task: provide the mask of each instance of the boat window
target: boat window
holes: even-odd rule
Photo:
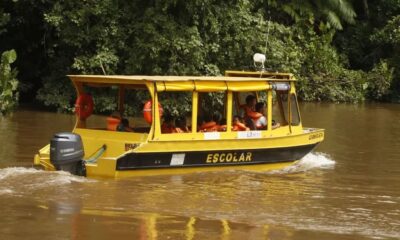
[[[86,119],[85,123],[83,126],[84,128],[93,129],[115,131],[148,133],[150,129],[150,125],[145,120],[143,114],[143,107],[147,99],[151,99],[150,95],[145,85],[135,85],[134,88],[123,85],[96,85],[93,84],[84,86],[84,92],[92,96],[94,104],[94,110],[92,115]]]
[[[279,128],[279,127],[288,125],[288,115],[289,111],[288,104],[288,90],[266,90],[268,91],[239,92],[233,92],[232,129],[234,131],[259,130],[267,130],[268,103],[267,92],[272,91],[272,130]],[[246,99],[253,98],[249,104],[246,104]]]
[[[143,84],[143,88],[125,89],[124,98],[124,103],[120,111],[123,112],[123,118],[127,118],[129,122],[129,126],[131,127],[134,132],[147,133],[150,131],[151,124],[146,121],[144,114],[144,109],[146,105],[150,105],[148,102],[152,99],[146,87]]]
[[[198,105],[197,130],[203,132],[208,132],[219,131],[226,132],[226,91],[221,92],[199,92],[198,97],[199,95]]]
[[[298,126],[300,123],[300,118],[298,106],[297,99],[295,94],[291,94],[291,125]]]
[[[254,91],[250,92],[234,92],[233,95],[232,128],[233,131],[241,131],[261,129],[266,129],[267,123],[267,118],[266,120],[267,112],[267,96],[266,91]]]
[[[107,85],[99,86],[90,84],[92,85],[84,85],[84,92],[92,96],[94,104],[93,114],[88,117],[85,122],[84,128],[92,129],[105,130],[107,129],[106,122],[106,118],[112,114],[112,113],[118,109],[118,85],[113,86]],[[117,124],[117,122],[114,123]]]
[[[245,113],[244,111],[244,107],[246,104],[246,98],[250,95],[255,96],[257,102],[262,102],[266,103],[267,100],[266,91],[253,91],[249,92],[234,92],[233,99],[233,113],[234,117],[236,115],[242,117],[244,117]]]
[[[232,110],[233,116],[237,116],[244,117],[244,111],[242,107],[245,103],[246,102],[245,100],[248,95],[254,95],[254,92],[235,92],[233,96],[233,112]]]
[[[187,133],[191,132],[191,125],[192,103],[192,92],[159,92],[158,95],[159,102],[163,110],[162,116],[162,120],[160,121],[161,127],[161,133],[165,134],[172,133]]]
[[[274,104],[273,111],[272,116],[273,114],[273,118],[277,123],[278,121],[281,126],[285,126],[288,125],[288,115],[289,111],[288,98],[288,91],[274,91],[274,94],[277,104]]]

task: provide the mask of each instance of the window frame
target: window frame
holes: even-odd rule
[[[290,117],[291,115],[290,121],[290,125],[293,126],[300,126],[301,124],[301,120],[299,107],[297,97],[295,93],[290,93]],[[296,114],[298,121],[297,123],[293,123],[293,114]],[[295,106],[292,105],[294,104]],[[294,103],[293,101],[294,99]]]

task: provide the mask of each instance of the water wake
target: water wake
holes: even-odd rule
[[[40,172],[40,170],[37,170],[33,168],[14,167],[8,167],[10,168],[6,168],[0,169],[0,182],[3,181],[7,180],[9,178],[18,176],[23,175],[29,175],[31,174]]]
[[[0,169],[0,195],[10,195],[19,194],[33,190],[36,190],[46,188],[57,187],[74,183],[90,182],[95,180],[90,180],[86,178],[73,175],[67,172],[59,171],[48,171],[38,170],[33,168],[15,167],[6,168]]]
[[[295,164],[279,170],[272,171],[269,173],[274,174],[285,174],[292,173],[305,172],[314,169],[333,169],[336,162],[327,154],[318,152],[312,152],[308,154]]]

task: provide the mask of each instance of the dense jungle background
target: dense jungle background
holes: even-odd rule
[[[228,69],[249,69],[253,68],[252,57],[256,51],[267,55],[266,68],[271,71],[293,72],[298,79],[299,98],[304,101],[358,102],[366,100],[400,102],[400,0],[254,0],[232,0],[224,1],[208,0],[198,1],[168,0],[132,1],[114,0],[0,0],[0,110],[3,114],[15,108],[18,103],[44,107],[60,111],[73,111],[75,92],[65,75],[70,74],[125,74],[168,75],[221,75]],[[103,98],[96,106],[97,113],[110,110],[107,98]],[[136,96],[140,102],[142,96]]]

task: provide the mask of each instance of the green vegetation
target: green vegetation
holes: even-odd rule
[[[17,69],[12,69],[10,65],[16,60],[16,52],[13,50],[2,53],[0,61],[0,115],[4,115],[8,113],[15,108],[18,100],[18,93],[16,92],[18,85],[18,80],[16,79],[17,73]]]
[[[10,50],[2,53],[0,57],[0,115],[4,115],[8,113],[16,107],[18,100],[18,95],[17,91],[18,85],[18,81],[16,78],[17,74],[17,70],[12,68],[11,64],[15,62],[17,56],[15,50]],[[10,19],[10,15],[6,13],[0,7],[0,36],[6,32],[5,26],[6,26]]]
[[[252,55],[257,52],[266,53],[267,59],[266,65],[269,70],[291,72],[298,77],[299,97],[305,101],[357,102],[366,100],[387,101],[400,101],[400,0],[308,0],[304,1],[294,0],[279,1],[275,0],[238,0],[220,1],[212,0],[198,1],[166,0],[141,1],[95,0],[81,1],[27,0],[23,1],[5,0],[0,4],[0,52],[9,49],[15,49],[19,56],[16,65],[19,70],[21,101],[36,99],[41,103],[65,111],[72,111],[75,94],[65,74],[120,74],[219,75],[229,69],[252,69]],[[97,111],[107,111],[111,108],[106,92],[104,100],[96,103]],[[134,96],[140,100],[142,96]]]

